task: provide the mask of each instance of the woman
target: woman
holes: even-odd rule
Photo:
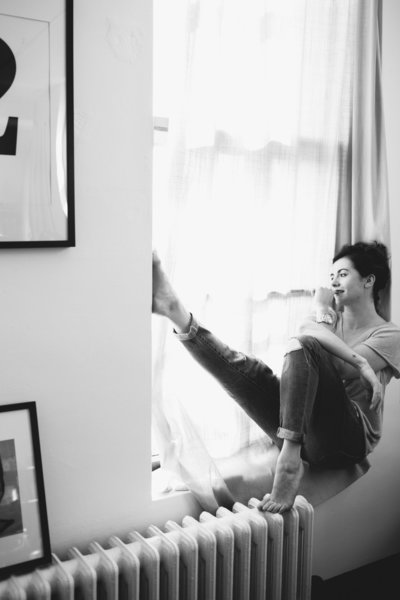
[[[390,278],[387,250],[383,244],[359,242],[353,245],[345,245],[334,258],[330,275],[331,288],[319,288],[315,293],[313,314],[300,326],[298,335],[289,341],[280,379],[260,360],[232,350],[199,324],[182,303],[167,278],[155,254],[153,258],[153,312],[167,317],[174,323],[176,336],[200,364],[216,377],[228,392],[271,438],[280,450],[271,494],[264,495],[259,508],[266,511],[283,513],[292,507],[304,472],[303,460],[319,467],[339,468],[360,462],[373,450],[381,436],[384,391],[392,376],[400,378],[400,328],[385,320],[378,314],[379,292],[385,288]]]

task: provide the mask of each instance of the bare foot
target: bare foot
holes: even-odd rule
[[[294,503],[304,472],[304,468],[303,463],[300,457],[300,452],[285,452],[285,445],[278,458],[272,491],[271,494],[266,494],[260,503],[259,508],[261,510],[280,514],[290,510]]]
[[[174,307],[177,303],[177,296],[161,266],[161,262],[156,251],[153,251],[153,267],[152,271],[153,281],[152,312],[161,315],[169,317],[170,313],[173,311]]]
[[[153,250],[153,284],[152,307],[152,312],[169,318],[174,322],[178,331],[185,331],[191,319],[191,315],[182,304],[171,284],[166,274],[162,268],[160,260],[157,253]]]

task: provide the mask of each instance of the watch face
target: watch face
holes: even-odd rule
[[[317,318],[317,322],[323,322],[329,324],[333,324],[333,316],[328,313],[326,313],[321,315]]]

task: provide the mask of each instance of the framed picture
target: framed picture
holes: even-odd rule
[[[73,0],[0,0],[0,248],[27,247],[55,247],[75,245],[74,203],[73,97]]]
[[[17,404],[0,405],[0,578],[26,571],[51,562],[51,554],[40,449],[36,406],[34,402]]]

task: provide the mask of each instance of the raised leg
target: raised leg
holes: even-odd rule
[[[198,324],[181,302],[161,267],[158,257],[154,255],[153,260],[153,312],[166,316],[173,322],[177,331],[177,337],[195,360],[217,379],[227,392],[270,437],[280,448],[283,442],[276,435],[279,424],[279,379],[269,367],[255,357],[249,356],[230,348],[209,331]]]

